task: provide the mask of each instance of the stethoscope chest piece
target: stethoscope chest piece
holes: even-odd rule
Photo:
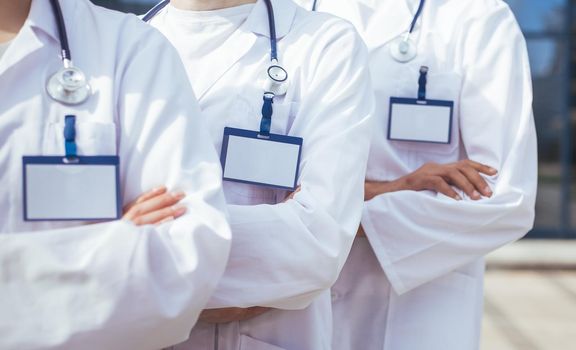
[[[277,64],[273,64],[268,67],[266,74],[266,78],[265,91],[272,93],[276,96],[281,96],[286,94],[288,90],[288,73],[284,68]]]
[[[75,67],[64,67],[59,70],[49,78],[46,84],[46,89],[49,96],[56,101],[68,105],[78,105],[83,103],[87,100],[91,93],[91,88],[84,73],[79,69]]]
[[[411,61],[416,57],[418,52],[416,44],[406,33],[393,41],[390,47],[390,53],[393,58],[398,62],[405,63]]]

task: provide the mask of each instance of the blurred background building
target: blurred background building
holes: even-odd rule
[[[537,205],[536,227],[527,238],[568,239],[576,239],[576,180],[574,176],[576,157],[575,125],[576,115],[573,111],[574,103],[572,98],[576,93],[575,69],[576,65],[576,50],[571,33],[576,29],[573,24],[573,5],[576,0],[507,0],[515,14],[526,37],[531,61],[535,95],[534,110],[539,139],[540,178]],[[153,0],[92,0],[97,4],[122,11],[140,14],[144,13],[159,1]]]

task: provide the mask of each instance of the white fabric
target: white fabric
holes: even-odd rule
[[[179,9],[169,4],[165,10],[169,19],[165,24],[168,30],[177,31],[182,34],[174,38],[172,42],[178,49],[184,61],[200,59],[209,55],[215,50],[223,45],[228,38],[244,23],[254,6],[254,4],[248,4],[235,7],[209,11],[189,11]],[[192,65],[187,65],[187,69],[192,82],[197,78],[199,67]]]
[[[407,30],[419,0],[336,0],[319,2],[319,10],[342,16],[355,24],[369,47],[373,82],[376,95],[376,113],[380,127],[375,128],[367,174],[369,180],[387,181],[396,179],[413,171],[427,162],[447,163],[467,158],[487,164],[499,170],[499,176],[489,179],[495,196],[477,202],[467,199],[460,202],[429,192],[398,192],[381,195],[366,203],[362,223],[381,266],[387,277],[379,286],[383,293],[371,297],[372,305],[384,305],[381,311],[387,313],[387,323],[382,325],[384,338],[357,337],[350,344],[334,342],[334,349],[384,349],[388,350],[441,349],[477,349],[482,308],[483,256],[499,247],[522,237],[533,226],[537,173],[536,139],[532,113],[532,87],[525,40],[511,11],[504,2],[497,0],[448,0],[428,1],[413,37],[418,43],[419,56],[407,65],[396,62],[390,56],[390,42]],[[433,145],[386,141],[389,100],[391,96],[416,97],[419,67],[430,66],[427,95],[431,99],[447,99],[456,101],[453,127],[458,133],[451,145]],[[352,327],[358,335],[373,319],[370,315],[352,312],[365,300],[350,297],[346,303],[335,303],[335,308],[345,308],[349,317],[335,319],[335,332]],[[342,277],[333,289],[347,288],[346,277]],[[366,260],[366,269],[371,269],[374,262]],[[392,284],[392,294],[385,293]],[[312,1],[304,1],[308,9]]]
[[[220,349],[316,349],[330,349],[331,330],[329,288],[335,280],[345,260],[358,227],[363,197],[363,182],[371,127],[372,97],[368,74],[365,47],[351,25],[332,16],[307,12],[288,0],[273,0],[279,44],[279,59],[290,75],[290,85],[286,96],[275,98],[271,132],[304,138],[299,184],[302,189],[292,200],[282,203],[289,192],[229,182],[224,183],[233,234],[233,246],[226,272],[210,303],[210,307],[229,307],[268,306],[280,309],[245,322],[222,325],[218,329]],[[200,75],[191,78],[205,116],[208,120],[214,144],[220,151],[224,126],[256,130],[260,126],[264,79],[270,60],[269,26],[265,3],[259,0],[244,24],[220,47],[206,57],[191,59],[181,52],[187,68],[195,66]],[[214,343],[215,330],[214,326],[202,325],[195,328],[190,341],[176,349],[200,349]],[[176,44],[182,32],[166,23],[171,23],[169,13],[163,11],[151,22]],[[247,336],[256,341],[246,341]]]
[[[58,56],[60,48],[56,24],[48,1],[34,0],[28,19],[13,43],[10,52],[0,63],[0,184],[0,335],[0,349],[158,349],[185,339],[224,269],[229,247],[230,234],[225,215],[218,160],[211,144],[179,57],[162,35],[140,22],[138,18],[95,7],[86,0],[61,0],[74,61],[87,75],[95,93],[89,101],[78,107],[64,106],[51,100],[45,92],[45,82],[62,64]],[[186,192],[187,214],[175,222],[156,227],[136,227],[124,221],[79,226],[78,222],[22,222],[22,155],[64,155],[63,124],[66,113],[77,115],[77,144],[80,155],[120,155],[123,204],[133,200],[140,194],[160,185]]]
[[[5,53],[6,53],[12,42],[12,40],[6,42],[0,43],[0,60],[1,60]]]

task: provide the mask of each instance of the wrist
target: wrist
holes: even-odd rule
[[[395,180],[394,181],[395,191],[399,191],[414,190],[413,182],[410,176],[410,174],[403,176]]]

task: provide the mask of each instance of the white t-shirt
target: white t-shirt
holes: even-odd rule
[[[178,34],[171,37],[175,39],[173,43],[178,49],[182,57],[183,61],[187,62],[186,68],[190,78],[201,76],[196,71],[197,65],[193,64],[194,61],[204,58],[215,50],[223,46],[224,42],[246,21],[255,4],[247,4],[229,8],[210,11],[198,11],[180,10],[171,5],[167,6],[164,29]]]
[[[8,49],[10,45],[12,42],[12,40],[11,40],[7,42],[0,43],[0,60],[1,60],[5,53]]]

